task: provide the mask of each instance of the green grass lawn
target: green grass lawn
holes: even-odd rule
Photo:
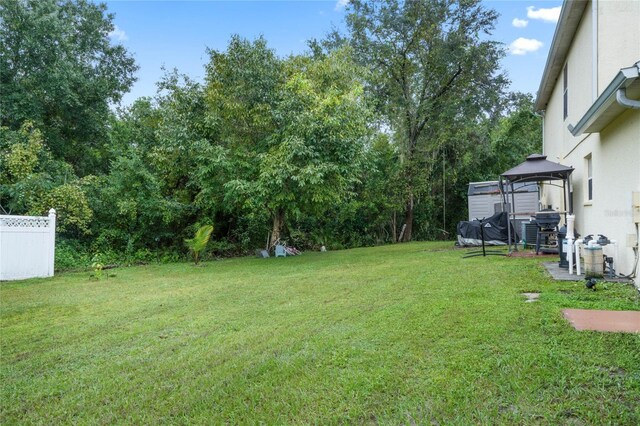
[[[415,243],[269,259],[241,258],[206,263],[200,268],[187,263],[115,269],[115,277],[95,282],[88,272],[61,274],[53,278],[1,284],[0,423],[81,424],[281,423],[490,424],[640,424],[640,335],[574,331],[560,315],[563,307],[640,310],[639,294],[629,285],[610,284],[588,292],[582,283],[557,283],[546,277],[539,260],[497,257],[461,259],[465,251],[451,249],[451,243]],[[524,303],[523,291],[541,292],[539,303]]]

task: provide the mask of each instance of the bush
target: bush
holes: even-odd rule
[[[83,247],[77,240],[69,240],[61,239],[56,242],[55,259],[55,270],[58,271],[78,269],[83,269],[89,267],[91,263],[91,257],[85,247]]]
[[[230,257],[234,256],[239,255],[242,251],[238,245],[235,245],[225,240],[221,240],[217,241],[211,241],[208,248],[207,253],[207,257]]]

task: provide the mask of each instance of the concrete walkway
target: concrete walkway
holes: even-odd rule
[[[574,309],[565,309],[562,311],[564,316],[576,330],[589,330],[607,332],[617,332],[640,333],[640,311],[614,311],[596,310]]]
[[[543,265],[547,271],[551,276],[554,280],[561,281],[583,281],[585,278],[584,274],[579,275],[573,274],[569,274],[568,269],[562,268],[559,267],[558,262],[544,262]],[[633,283],[629,279],[617,277],[611,278],[606,276],[601,279],[598,279],[598,281],[614,282],[623,283]]]

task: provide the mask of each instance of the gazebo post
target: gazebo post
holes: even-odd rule
[[[515,204],[515,199],[513,182],[511,181],[510,180],[511,186],[511,191],[512,203],[511,203],[513,211],[513,219],[514,229],[513,229],[515,234],[514,239],[514,251],[518,252],[517,242],[515,239],[517,239],[517,234],[515,226],[515,211],[516,213]],[[509,220],[508,225],[509,231],[511,228],[511,224],[513,223]]]
[[[510,221],[511,205],[509,202],[508,197],[508,193],[506,194],[503,193],[503,200],[505,203],[506,208],[507,206],[507,213],[508,243],[508,248],[509,254],[511,251],[511,242]],[[509,188],[509,180],[507,177],[506,182],[506,189],[508,192]],[[500,185],[502,181],[502,176],[500,176]]]

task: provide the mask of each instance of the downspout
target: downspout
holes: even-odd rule
[[[543,141],[542,148],[542,155],[546,155],[545,150],[545,140],[546,142],[545,128],[546,110],[541,110],[539,114],[535,114],[538,115],[542,118],[541,122],[542,130],[542,143]]]
[[[640,100],[636,100],[630,99],[626,96],[626,88],[619,88],[616,93],[616,100],[618,104],[626,108],[635,109],[640,109]]]
[[[542,118],[541,122],[542,132],[542,155],[546,155],[545,149],[546,143],[545,144],[546,139],[545,128],[546,114],[546,110],[541,110],[540,112],[535,114]],[[538,186],[538,206],[542,211],[542,206],[541,202],[542,193],[544,189],[544,183],[540,182]]]
[[[574,192],[573,190],[572,177],[574,175],[569,175],[569,185],[570,191],[569,206],[569,210],[571,215],[574,215],[573,194]]]
[[[616,100],[618,104],[626,108],[635,109],[640,109],[640,100],[636,100],[628,98],[626,94],[626,87],[620,87],[616,92]],[[638,79],[640,76],[640,61],[630,68],[632,70],[635,65],[636,70],[635,70],[635,79]]]
[[[595,102],[598,96],[598,0],[592,0],[592,102]]]
[[[567,223],[567,188],[566,190],[567,185],[567,181],[565,178],[563,181],[563,208],[564,212],[565,226]]]

